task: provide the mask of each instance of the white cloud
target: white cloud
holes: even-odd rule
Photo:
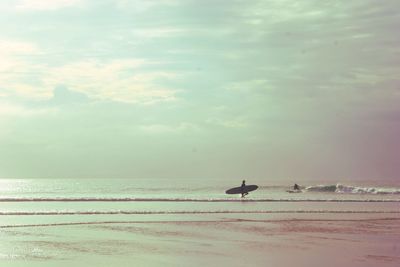
[[[38,48],[32,43],[19,41],[11,40],[0,40],[0,56],[8,56],[17,54],[21,55],[30,54],[38,52]]]
[[[143,12],[148,10],[154,7],[164,5],[168,6],[169,5],[176,5],[180,2],[177,0],[145,0],[147,1],[139,0],[117,0],[116,2],[116,6],[122,10],[126,10],[139,12]]]
[[[270,80],[264,79],[255,79],[253,80],[247,80],[238,82],[234,82],[227,84],[224,88],[229,91],[242,92],[251,92],[255,90],[264,90],[273,88],[272,82]]]
[[[36,97],[45,93],[45,90],[37,88],[29,83],[24,83],[24,78],[30,74],[40,71],[40,67],[36,65],[33,65],[24,60],[24,56],[37,54],[41,51],[34,43],[11,40],[0,40],[0,89],[4,96],[10,95],[11,93],[22,96],[34,96]]]
[[[188,31],[182,28],[175,28],[169,27],[171,28],[165,27],[161,27],[159,28],[148,28],[138,29],[132,30],[133,35],[137,38],[156,38],[175,37],[178,35],[183,34]]]
[[[174,73],[158,71],[144,72],[138,68],[146,62],[142,60],[114,60],[106,63],[95,61],[85,61],[77,62],[54,68],[48,69],[48,74],[43,80],[43,84],[48,88],[53,88],[58,85],[62,85],[85,94],[89,97],[100,100],[105,100],[132,103],[149,104],[160,101],[167,101],[175,99],[176,90],[170,89],[158,84],[158,80],[165,80],[174,79],[176,75]]]
[[[293,20],[304,19],[312,19],[324,17],[327,13],[327,11],[319,5],[317,5],[312,1],[305,1],[301,2],[288,0],[270,0],[268,1],[256,1],[252,4],[245,4],[241,6],[241,13],[246,22],[249,24],[256,26],[260,25],[265,27],[265,22],[272,23],[272,24],[285,22]]]
[[[22,0],[17,3],[16,8],[18,10],[55,10],[63,8],[72,6],[76,6],[82,2],[82,0]]]
[[[245,128],[249,125],[248,124],[243,117],[237,117],[239,118],[230,119],[212,118],[207,119],[206,122],[206,123],[220,126],[227,128]]]
[[[171,72],[166,71],[148,70],[144,71],[141,67],[151,64],[154,66],[155,62],[148,62],[142,59],[111,60],[107,61],[87,60],[60,65],[55,67],[32,62],[28,56],[40,53],[40,49],[33,43],[9,40],[0,40],[0,87],[1,95],[6,96],[12,95],[32,99],[48,99],[52,97],[54,88],[61,85],[65,86],[72,90],[83,93],[91,98],[106,101],[115,101],[131,103],[151,104],[160,101],[174,100],[177,91],[162,85],[164,81],[175,79],[177,75]]]
[[[138,127],[141,131],[147,134],[176,134],[191,131],[197,131],[200,129],[197,125],[190,123],[183,122],[177,125],[157,124],[142,125]]]

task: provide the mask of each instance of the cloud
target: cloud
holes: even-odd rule
[[[115,3],[116,7],[124,11],[144,12],[155,7],[164,6],[171,6],[178,5],[179,1],[180,0],[148,0],[144,1],[140,0],[116,0]]]
[[[53,97],[50,102],[53,104],[59,105],[72,104],[79,104],[86,103],[90,100],[89,99],[85,94],[69,90],[69,89],[64,86],[58,86],[54,89],[53,93]]]
[[[259,90],[261,91],[270,89],[272,86],[269,80],[263,79],[256,79],[254,80],[247,80],[238,82],[234,82],[230,83],[225,86],[225,90],[230,91],[240,92],[244,92],[246,93],[251,92],[255,90]]]
[[[0,40],[0,56],[23,55],[30,54],[38,52],[38,49],[36,45],[32,43],[12,40],[6,40],[2,39],[4,40]]]
[[[132,30],[132,34],[137,38],[172,38],[176,37],[185,33],[187,33],[187,30],[183,28],[173,27],[160,27],[158,28],[148,28],[138,29]]]
[[[36,45],[30,42],[26,42],[11,40],[0,39],[0,72],[2,76],[0,76],[0,82],[6,78],[3,75],[7,75],[13,72],[17,72],[21,71],[26,64],[21,58],[22,57],[27,55],[38,54],[39,50]]]
[[[29,61],[25,60],[25,56],[38,55],[41,51],[34,43],[3,39],[0,43],[0,89],[4,95],[8,96],[11,95],[16,95],[30,97],[42,97],[47,91],[43,88],[39,88],[32,84],[32,81],[25,81],[31,79],[32,75],[42,71],[42,67],[38,65],[30,63]]]
[[[207,123],[209,124],[221,126],[227,128],[244,128],[248,127],[248,122],[242,117],[237,117],[239,118],[230,119],[212,118],[207,119],[206,122]]]
[[[64,85],[93,99],[131,103],[150,104],[161,101],[167,101],[174,100],[177,91],[166,87],[162,85],[162,80],[170,80],[176,77],[175,73],[164,71],[144,71],[138,68],[144,64],[146,61],[129,59],[127,60],[113,60],[109,62],[102,62],[90,60],[77,62],[53,68],[49,68],[48,73],[43,79],[43,82],[46,87],[53,87],[59,84]]]
[[[34,43],[5,40],[0,40],[0,89],[8,95],[15,95],[21,97],[33,99],[48,99],[53,97],[53,89],[61,85],[69,88],[75,92],[79,92],[91,98],[103,101],[115,101],[129,103],[151,104],[161,101],[173,101],[178,90],[169,88],[163,84],[178,77],[172,71],[159,71],[154,68],[150,70],[143,70],[150,65],[154,67],[157,63],[139,59],[82,60],[53,66],[33,61],[28,56],[40,54],[40,50]]]
[[[176,125],[158,124],[153,124],[143,125],[139,126],[139,129],[143,132],[147,134],[177,134],[187,132],[199,131],[199,127],[196,125],[192,123],[183,122]]]
[[[55,10],[67,7],[76,6],[82,3],[82,0],[22,0],[17,3],[16,8],[18,10],[24,11],[31,10],[43,11],[50,10]]]

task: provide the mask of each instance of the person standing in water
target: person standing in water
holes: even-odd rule
[[[247,195],[248,195],[248,192],[245,192],[245,186],[246,188],[245,180],[242,181],[241,190],[241,196],[242,198]]]

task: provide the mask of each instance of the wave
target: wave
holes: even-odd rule
[[[0,198],[0,202],[400,202],[400,199],[334,199],[323,199],[309,198],[305,199],[287,198],[274,199],[266,198],[255,198],[251,199],[243,198],[120,198],[108,197],[106,198],[102,197],[96,198],[98,197],[10,197],[8,198]],[[307,189],[313,191],[311,190],[317,191],[317,189]],[[326,191],[320,191],[323,192],[328,192]]]
[[[390,210],[386,211],[378,210],[258,210],[250,211],[246,210],[238,211],[227,210],[205,211],[198,211],[194,210],[188,211],[139,211],[119,210],[101,211],[94,210],[90,211],[8,211],[0,212],[0,216],[31,216],[44,215],[48,216],[55,215],[57,216],[62,215],[166,215],[170,214],[174,215],[197,214],[279,214],[292,213],[321,214],[323,213],[338,214],[400,214],[400,210]]]
[[[391,188],[369,187],[361,187],[344,185],[340,184],[335,184],[337,185],[322,185],[310,186],[305,188],[305,191],[310,192],[329,192],[340,193],[361,194],[400,194],[400,189],[398,188]]]

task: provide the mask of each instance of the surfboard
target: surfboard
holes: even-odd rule
[[[235,187],[225,191],[226,194],[236,194],[247,193],[255,190],[259,187],[256,185],[248,185],[244,187]]]
[[[292,193],[302,193],[302,190],[288,190],[285,192]]]

